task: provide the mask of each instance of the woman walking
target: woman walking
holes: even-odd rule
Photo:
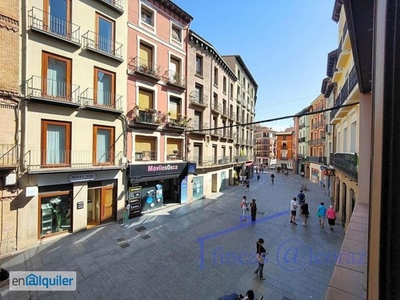
[[[251,221],[254,222],[256,221],[256,214],[257,210],[256,199],[252,199],[252,203],[250,203],[251,213]]]
[[[259,278],[262,280],[266,278],[263,277],[263,270],[265,262],[265,257],[268,253],[264,247],[264,240],[261,238],[259,238],[256,244],[257,250],[257,259],[258,265],[257,269],[254,272],[257,276]]]
[[[329,208],[326,213],[326,217],[328,218],[328,223],[330,227],[330,230],[334,231],[333,230],[333,226],[335,226],[336,214],[336,212],[332,204],[331,206],[330,204]]]

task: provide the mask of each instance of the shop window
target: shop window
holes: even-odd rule
[[[46,120],[42,120],[41,155],[41,165],[44,167],[64,167],[70,165],[71,151],[71,123],[67,122],[63,122]]]
[[[93,164],[98,165],[112,165],[114,162],[114,128],[110,127],[99,126],[95,125],[93,128]]]
[[[39,194],[39,220],[40,224],[39,229],[39,236],[44,236],[65,231],[69,231],[71,228],[71,216],[72,212],[71,201],[71,196],[69,190],[64,192],[59,192],[44,194]]]

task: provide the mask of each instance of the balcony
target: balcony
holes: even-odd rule
[[[325,157],[319,156],[321,157],[317,156],[308,156],[307,160],[311,163],[321,164],[326,165],[327,163],[327,158]]]
[[[229,116],[229,111],[227,107],[222,107],[222,109],[221,116],[225,118],[228,118]]]
[[[323,122],[317,122],[312,125],[312,129],[314,129],[318,128],[323,127]]]
[[[222,130],[220,129],[212,129],[214,130],[210,130],[210,134],[213,136],[220,137],[222,136]]]
[[[135,152],[135,161],[157,161],[157,152],[155,151],[143,151],[139,152]]]
[[[93,159],[97,154],[90,150],[60,150],[56,151],[48,150],[28,150],[23,157],[23,163],[29,173],[44,173],[69,172],[73,169],[89,170],[91,169],[95,170],[100,168],[103,169],[107,168],[114,169],[119,169],[122,165],[122,159],[123,155],[122,151],[116,152],[114,155],[114,151],[108,151],[105,153],[94,163]]]
[[[171,86],[176,87],[183,90],[186,89],[185,77],[181,74],[176,72],[172,70],[168,70],[164,73],[163,77],[166,84]]]
[[[128,64],[128,69],[127,73],[130,75],[136,75],[143,76],[147,78],[152,80],[157,81],[161,78],[159,74],[160,66],[153,64],[149,63],[148,61],[143,59],[139,57],[134,57]]]
[[[304,137],[302,137],[297,140],[299,141],[297,142],[302,143],[306,141],[306,138]]]
[[[102,3],[120,14],[123,14],[124,12],[124,10],[122,4],[122,0],[98,0],[96,1]]]
[[[340,92],[335,101],[335,107],[339,107],[346,103],[346,104],[350,104],[357,101],[357,99],[349,98],[352,93],[358,82],[355,67],[353,67],[349,74],[349,76],[342,87]],[[330,116],[331,121],[336,121],[333,119],[337,118],[340,118],[340,115],[336,116],[339,112],[346,113],[351,109],[351,107],[347,107],[345,108],[337,108],[332,110]]]
[[[17,167],[17,147],[16,145],[8,144],[0,144],[0,169],[4,169],[11,168],[13,169]]]
[[[80,96],[81,104],[82,104],[82,108],[90,110],[104,112],[119,115],[123,113],[122,100],[122,96],[112,93],[106,91],[96,90],[91,88],[87,88]]]
[[[248,161],[249,160],[247,156],[240,155],[242,156],[237,156],[234,158],[235,162],[239,163]]]
[[[332,157],[333,157],[333,166],[341,172],[355,180],[358,180],[358,157],[356,153],[334,153]]]
[[[230,111],[229,115],[229,119],[235,121],[236,119],[236,113],[232,111]]]
[[[228,156],[193,156],[189,158],[189,161],[193,161],[197,163],[198,166],[203,167],[212,167],[222,165],[231,164],[235,163],[235,160]]]
[[[146,108],[144,109],[138,109],[138,110],[133,120],[135,122],[131,125],[137,127],[141,127],[153,129],[157,128],[162,123],[159,117],[158,111],[154,109],[150,108]]]
[[[222,113],[222,105],[216,101],[214,101],[216,100],[212,101],[211,106],[211,110],[214,112],[219,114]]]
[[[81,46],[80,37],[80,26],[59,18],[43,11],[43,10],[33,7],[28,12],[28,25],[31,30],[53,37],[73,45],[79,47]]]
[[[305,156],[302,154],[297,154],[297,159],[301,160],[305,159]]]
[[[165,128],[166,129],[168,129],[174,131],[178,131],[182,132],[183,131],[187,128],[191,127],[192,119],[187,117],[178,117],[178,119],[171,119],[171,117],[167,123],[166,121]]]
[[[208,97],[201,94],[196,91],[192,91],[189,96],[189,100],[190,104],[197,106],[199,106],[204,108],[208,107]]]
[[[192,131],[189,131],[194,134],[199,134],[204,135],[209,134],[209,127],[208,123],[204,123],[200,121],[196,120],[193,120],[191,128]]]
[[[80,95],[80,86],[47,78],[43,78],[38,76],[33,76],[26,81],[26,97],[32,101],[45,102],[50,104],[73,107],[78,107],[81,105],[79,97]]]
[[[184,160],[184,153],[182,151],[178,150],[174,150],[172,153],[168,153],[166,159],[167,161],[180,160]]]
[[[334,72],[332,79],[333,82],[339,82],[339,81],[343,74],[343,69],[336,69]]]
[[[110,58],[121,62],[123,61],[122,48],[122,44],[119,43],[106,37],[101,36],[92,31],[88,31],[82,36],[83,42],[83,48],[85,49]]]
[[[321,139],[316,139],[310,140],[308,141],[308,145],[310,146],[323,145],[325,143],[325,139],[323,138],[319,138]]]
[[[300,125],[299,123],[299,129],[301,129],[307,126],[306,125],[305,123],[301,123]]]

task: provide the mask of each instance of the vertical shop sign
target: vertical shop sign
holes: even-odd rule
[[[181,200],[181,204],[187,203],[187,176],[184,176],[186,177],[182,180],[181,185],[181,194],[180,196]]]

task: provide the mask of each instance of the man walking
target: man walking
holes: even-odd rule
[[[304,203],[306,198],[304,192],[303,194],[303,190],[300,190],[299,195],[298,193],[297,199],[299,203],[300,206]]]
[[[272,186],[274,183],[275,175],[272,173],[270,177],[271,177]]]
[[[256,199],[252,199],[252,203],[250,203],[251,213],[251,221],[254,222],[256,221],[256,214],[257,210]]]
[[[307,222],[309,214],[309,212],[308,203],[304,200],[305,201],[301,204],[300,209],[301,214],[303,218],[303,222],[302,224],[303,226],[307,226]]]
[[[318,206],[317,212],[319,219],[319,224],[321,228],[324,228],[325,219],[327,210],[328,209],[324,206],[324,202],[321,202],[319,208]]]
[[[291,216],[290,217],[290,223],[293,223],[294,225],[298,225],[295,221],[296,214],[297,208],[296,197],[293,197],[293,198],[290,203]]]

